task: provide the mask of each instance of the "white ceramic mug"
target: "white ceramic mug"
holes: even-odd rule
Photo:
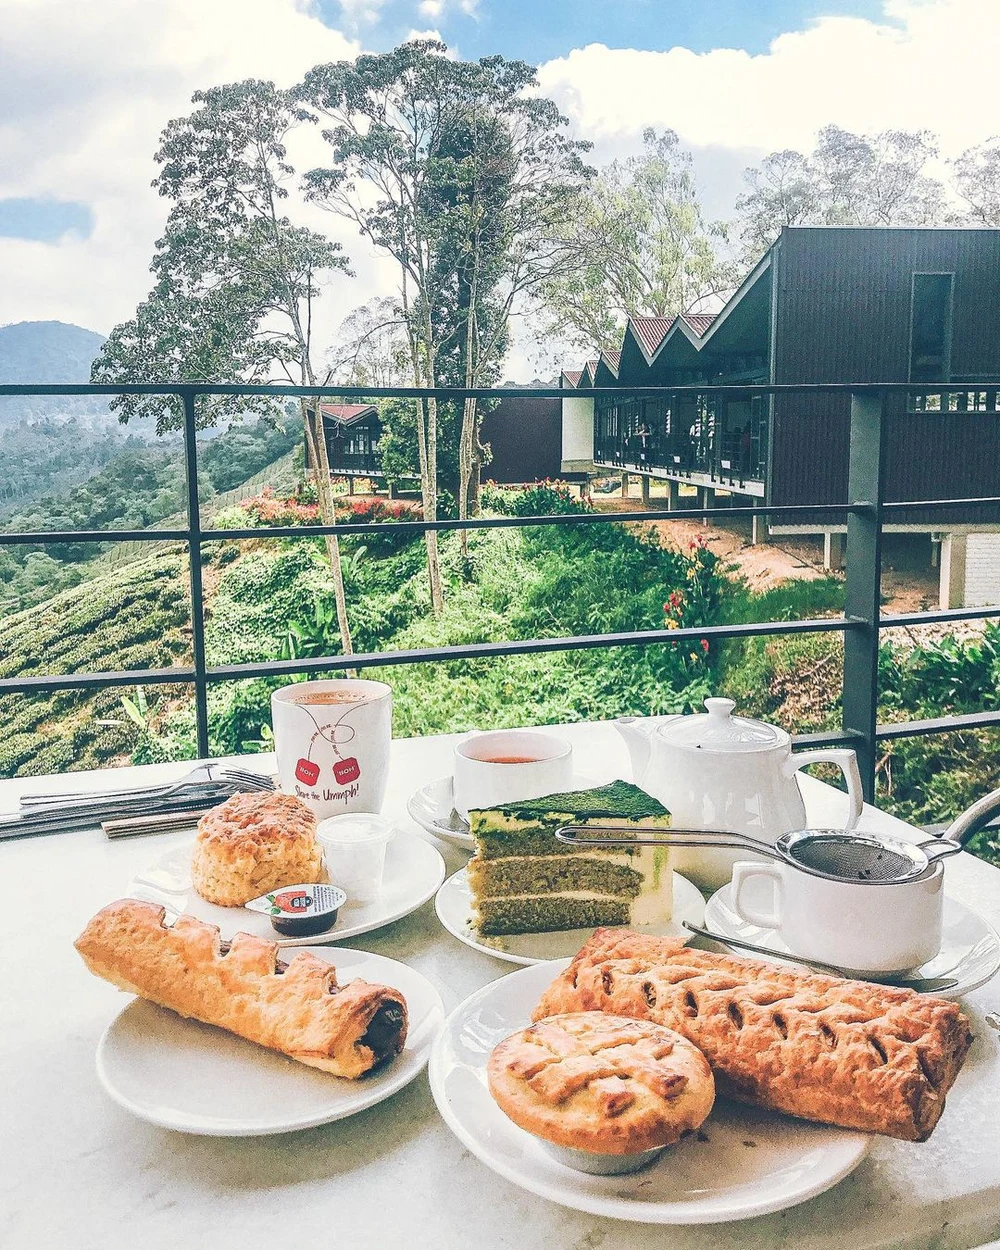
[[[337,679],[298,683],[273,692],[271,702],[278,774],[281,788],[306,802],[320,820],[347,812],[380,812],[386,789],[391,740],[392,690],[386,683],[360,679]]]
[[[775,931],[793,954],[824,962],[858,973],[885,974],[912,970],[934,958],[942,948],[943,864],[921,879],[891,883],[862,883],[833,880],[780,863],[737,862],[733,868],[731,906],[745,922]],[[750,900],[752,882],[767,880],[773,882],[773,901],[770,911]]]
[[[489,808],[503,803],[534,798],[572,789],[572,745],[555,735],[533,730],[511,729],[470,734],[456,745],[454,759],[454,805],[459,814],[467,821],[470,808]]]

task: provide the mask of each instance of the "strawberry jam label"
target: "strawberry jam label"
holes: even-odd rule
[[[244,904],[248,909],[273,916],[303,916],[336,911],[343,905],[347,897],[345,892],[337,887],[324,884],[304,884],[281,888]]]

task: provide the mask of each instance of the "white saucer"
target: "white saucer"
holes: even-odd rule
[[[953,978],[958,983],[945,991],[935,991],[935,997],[958,999],[989,981],[1000,969],[1000,939],[990,924],[975,911],[953,898],[946,896],[944,901],[942,948],[938,956],[907,975],[922,978]],[[756,926],[744,921],[731,906],[731,884],[723,887],[710,898],[705,911],[705,927],[721,935],[740,939],[772,948],[776,962],[783,962],[779,956],[792,953],[775,930]],[[736,949],[737,954],[747,954]]]
[[[344,1118],[384,1101],[422,1072],[444,1017],[442,1001],[435,987],[418,972],[394,960],[356,950],[316,948],[311,953],[336,965],[341,984],[359,977],[398,989],[406,999],[409,1018],[407,1041],[401,1054],[373,1073],[352,1081],[332,1076],[221,1030],[184,1018],[144,1000],[135,998],[106,1029],[97,1049],[97,1074],[110,1097],[136,1116],[167,1129],[212,1136],[252,1136],[300,1130]]]
[[[426,831],[447,842],[470,850],[474,849],[474,840],[470,832],[468,822],[454,809],[453,778],[449,775],[427,784],[416,791],[407,802],[407,810],[412,819]],[[589,789],[598,784],[591,778],[580,775],[574,775],[571,789]]]
[[[873,1140],[869,1135],[809,1123],[719,1100],[701,1132],[666,1150],[654,1165],[631,1175],[604,1177],[588,1175],[558,1163],[533,1136],[514,1125],[494,1102],[487,1087],[486,1064],[494,1046],[516,1029],[526,1026],[542,992],[569,961],[558,961],[511,972],[474,993],[450,1015],[433,1046],[429,1067],[430,1086],[441,1115],[460,1141],[487,1166],[525,1189],[565,1206],[607,1217],[656,1224],[707,1224],[747,1218],[787,1208],[825,1191],[859,1165]]]
[[[464,867],[451,876],[441,887],[436,896],[435,905],[438,917],[445,929],[471,948],[518,965],[530,965],[555,959],[568,958],[576,954],[592,934],[593,929],[577,929],[486,938],[481,937],[473,924],[472,899],[467,877],[467,871]],[[696,925],[702,925],[705,907],[704,899],[696,886],[675,871],[673,877],[673,915],[671,920],[661,925],[633,926],[637,931],[658,936],[677,936],[689,941],[693,935],[680,923],[685,920]]]
[[[387,925],[413,912],[432,897],[444,879],[446,865],[437,849],[421,837],[411,833],[400,833],[388,844],[382,890],[377,900],[370,903],[347,903],[340,909],[336,925],[327,933],[288,938],[277,935],[267,916],[241,907],[220,907],[206,901],[192,888],[190,877],[190,861],[193,838],[174,846],[134,878],[127,890],[129,896],[160,904],[176,913],[184,912],[219,927],[224,940],[228,940],[239,930],[275,941],[282,946],[310,946],[343,940]]]

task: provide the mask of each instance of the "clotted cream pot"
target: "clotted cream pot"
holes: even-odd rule
[[[861,780],[855,753],[845,748],[792,752],[790,736],[780,727],[732,715],[736,704],[727,698],[705,699],[706,713],[658,718],[620,718],[615,722],[630,752],[634,782],[667,807],[677,828],[722,830],[745,833],[770,841],[808,824],[796,773],[804,766],[821,762],[833,763],[843,771],[847,785],[848,818],[844,828],[853,829],[861,815],[863,799]],[[703,888],[718,888],[730,880],[734,861],[747,858],[746,853],[712,848],[671,849],[675,868]]]

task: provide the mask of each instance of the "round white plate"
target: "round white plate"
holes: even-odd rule
[[[946,895],[944,900],[942,948],[938,956],[907,975],[922,978],[954,978],[957,984],[943,991],[935,991],[934,996],[949,999],[958,999],[989,981],[1000,969],[1000,939],[990,924],[980,915],[957,900]],[[772,948],[776,962],[782,962],[781,955],[790,955],[790,950],[775,930],[754,925],[743,920],[731,906],[731,884],[723,887],[710,898],[705,911],[705,927],[724,937],[728,936]],[[735,953],[755,957],[737,949]]]
[[[474,840],[470,832],[468,822],[455,811],[453,792],[453,778],[449,775],[427,784],[416,791],[407,802],[407,810],[412,819],[426,831],[447,842],[470,850],[474,849]],[[572,789],[589,789],[598,784],[593,779],[580,775],[574,775]]]
[[[105,1030],[97,1050],[97,1074],[106,1091],[118,1104],[142,1119],[168,1129],[211,1136],[252,1136],[304,1129],[350,1116],[387,1098],[409,1083],[423,1070],[444,1017],[443,1003],[435,987],[423,975],[396,961],[363,951],[311,947],[312,954],[335,964],[340,984],[359,978],[397,988],[406,998],[409,1020],[407,1040],[402,1054],[371,1074],[352,1080],[332,1076],[217,1028],[186,1019],[142,999],[134,999]]]
[[[492,1048],[511,1032],[527,1025],[540,995],[568,961],[555,961],[507,974],[469,997],[448,1018],[433,1047],[429,1067],[430,1086],[441,1115],[460,1141],[486,1165],[521,1187],[565,1206],[607,1217],[658,1224],[706,1224],[747,1218],[783,1209],[822,1193],[853,1170],[864,1158],[872,1139],[867,1135],[811,1124],[720,1100],[701,1131],[669,1149],[650,1167],[631,1175],[607,1177],[589,1176],[556,1162],[533,1136],[514,1125],[493,1101],[487,1086],[486,1067]]]
[[[477,950],[515,964],[527,965],[574,956],[594,932],[587,928],[486,938],[480,936],[473,923],[472,898],[465,867],[449,877],[437,893],[435,904],[438,917],[445,929],[467,945]],[[680,923],[685,920],[701,927],[706,903],[696,886],[675,871],[673,877],[673,914],[671,920],[661,925],[636,925],[636,931],[657,936],[677,936],[689,941],[693,935]]]
[[[239,907],[222,907],[206,902],[192,887],[190,877],[192,838],[173,847],[133,879],[128,888],[129,896],[160,904],[175,913],[185,912],[201,920],[219,926],[223,939],[228,940],[238,931],[250,933],[275,941],[282,946],[309,946],[343,940],[387,925],[413,912],[432,897],[444,879],[445,864],[438,850],[423,838],[413,834],[400,833],[388,844],[382,890],[376,902],[355,904],[349,900],[340,910],[336,925],[327,933],[288,938],[277,935],[266,915]]]

